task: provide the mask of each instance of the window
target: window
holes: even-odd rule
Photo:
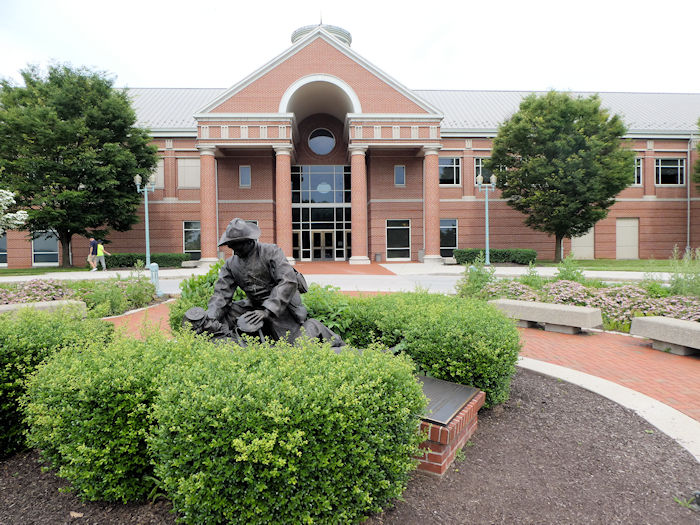
[[[239,187],[244,188],[251,188],[251,166],[239,166]]]
[[[0,237],[0,266],[7,266],[7,235],[3,233]]]
[[[655,185],[683,185],[685,182],[685,158],[657,158],[655,161]]]
[[[58,246],[58,240],[56,235],[51,232],[38,232],[37,237],[33,239],[32,244],[33,266],[57,266],[59,261]]]
[[[313,153],[320,155],[327,155],[334,149],[336,142],[332,133],[326,129],[320,128],[313,131],[310,135],[308,141],[309,146]]]
[[[155,188],[164,188],[164,160],[162,158],[158,160],[156,168],[153,175],[150,179],[155,181]]]
[[[635,177],[633,185],[636,186],[641,186],[643,182],[643,176],[642,178],[643,170],[643,160],[640,156],[635,159]]]
[[[477,157],[474,159],[475,163],[475,177],[474,184],[477,185],[477,178],[480,174],[483,178],[483,184],[491,184],[491,180],[492,170],[485,167],[485,163],[488,158],[481,157]]]
[[[410,246],[410,220],[407,219],[403,220],[386,220],[387,245],[386,256],[387,260],[392,259],[406,259],[410,260],[411,253]]]
[[[452,257],[454,249],[457,249],[457,219],[440,219],[440,253],[442,257]]]
[[[180,158],[178,161],[178,188],[200,188],[200,158]]]
[[[441,157],[439,160],[439,183],[443,185],[457,185],[461,184],[461,158],[457,157],[454,158],[450,157]]]
[[[311,166],[292,166],[292,204],[334,204],[351,203],[351,193],[350,189],[351,175],[350,166],[318,165]]]
[[[183,242],[184,252],[189,254],[191,260],[197,260],[201,258],[201,234],[200,221],[183,221]]]
[[[406,182],[405,166],[399,165],[394,165],[394,186],[405,186]]]

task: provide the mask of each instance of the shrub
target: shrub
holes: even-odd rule
[[[92,317],[103,317],[121,314],[129,310],[143,307],[152,302],[155,297],[155,287],[150,280],[142,275],[133,274],[129,277],[95,281],[78,281],[68,284],[73,290],[74,296],[85,302],[88,308],[88,314]]]
[[[307,308],[309,317],[314,318],[318,320],[331,330],[339,334],[345,333],[349,327],[350,321],[347,315],[348,305],[348,297],[339,292],[339,288],[328,285],[322,287],[315,283],[311,283],[307,292],[301,296],[304,306]]]
[[[513,322],[495,308],[481,301],[452,299],[452,301],[431,301],[422,307],[422,315],[413,317],[405,328],[403,348],[429,374],[437,378],[473,386],[486,393],[486,408],[501,403],[509,399],[510,381],[515,372],[515,365],[521,344],[518,331]]]
[[[529,263],[527,272],[516,280],[529,287],[537,290],[541,290],[545,283],[549,281],[547,278],[540,276],[535,266],[533,262]]]
[[[137,265],[138,261],[145,262],[147,255],[138,253],[112,253],[114,254],[105,256],[105,262],[108,268],[131,268]],[[182,253],[153,253],[150,258],[152,263],[154,262],[158,264],[160,268],[178,267],[182,267],[182,262],[190,260],[190,255]]]
[[[182,358],[182,354],[201,352],[211,342],[185,334],[176,341],[171,341],[158,334],[150,334],[145,341],[121,337],[106,345],[96,343],[83,348],[68,348],[56,354],[42,366],[28,382],[25,413],[29,425],[28,442],[41,450],[42,456],[59,475],[70,482],[80,498],[88,500],[127,501],[145,498],[154,487],[151,458],[146,445],[146,438],[151,428],[150,408],[157,393],[157,377],[168,363]]]
[[[512,249],[489,249],[489,257],[491,263],[506,263],[527,264],[535,262],[537,258],[536,250],[528,249],[510,248]],[[484,255],[485,249],[468,248],[470,249],[454,249],[453,256],[458,264],[467,264],[475,262],[480,254]]]
[[[672,267],[670,279],[670,295],[682,295],[700,297],[700,248],[693,250],[687,250],[681,257],[676,246],[674,246],[672,258]]]
[[[568,281],[572,281],[580,283],[584,283],[586,280],[582,270],[579,269],[576,262],[573,257],[573,254],[569,253],[557,266],[557,272],[555,275],[555,280]]]
[[[538,293],[530,287],[518,281],[510,280],[497,280],[486,285],[480,292],[478,296],[483,299],[504,298],[528,301],[539,301]]]
[[[468,267],[465,271],[464,275],[456,285],[457,295],[461,297],[471,297],[479,294],[486,285],[494,281],[494,276],[495,270],[493,267],[487,268],[485,266],[483,253],[479,253],[476,258],[473,265]]]
[[[156,464],[155,472],[185,523],[351,523],[372,512],[379,511],[388,501],[401,495],[415,462],[412,458],[423,438],[419,432],[419,421],[426,404],[409,358],[393,357],[373,349],[335,353],[328,346],[302,339],[298,348],[280,342],[271,346],[253,343],[243,352],[214,346],[199,353],[197,357],[167,370],[154,413],[159,427],[150,441]]]
[[[0,315],[0,457],[8,455],[24,447],[23,433],[26,427],[22,421],[18,403],[25,390],[24,382],[27,376],[33,372],[39,364],[62,347],[86,343],[93,341],[107,341],[111,336],[113,328],[112,324],[96,320],[84,320],[77,309],[66,308],[52,313],[26,308],[15,313]]]
[[[542,296],[545,302],[576,305],[581,306],[587,306],[592,296],[591,291],[582,284],[578,282],[565,280],[558,280],[544,285],[542,291]]]

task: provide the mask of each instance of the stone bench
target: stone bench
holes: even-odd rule
[[[83,318],[87,316],[87,309],[86,305],[83,301],[73,300],[58,300],[54,301],[35,302],[25,303],[17,303],[0,305],[0,314],[17,311],[27,307],[39,310],[52,312],[66,307],[74,308],[80,311]]]
[[[518,326],[530,327],[541,326],[547,331],[571,334],[581,333],[581,329],[602,328],[602,317],[600,309],[596,308],[570,305],[526,301],[507,299],[496,299],[488,302],[505,313],[508,317],[519,320]]]
[[[691,355],[700,353],[700,322],[682,320],[660,316],[650,316],[648,317],[636,317],[632,319],[630,334],[645,337],[651,339],[653,349],[665,351],[678,355]]]

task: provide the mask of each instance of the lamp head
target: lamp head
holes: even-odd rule
[[[491,175],[491,179],[490,180],[491,184],[495,187],[497,183],[497,177],[495,173]]]
[[[483,177],[481,174],[477,176],[476,181],[479,187],[480,186],[483,184]]]

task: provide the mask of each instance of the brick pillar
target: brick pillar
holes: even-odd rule
[[[166,141],[166,148],[163,154],[164,168],[164,199],[176,200],[177,196],[177,174],[176,172],[177,160],[175,156],[175,152],[172,146],[172,140]]]
[[[424,146],[424,219],[425,223],[424,227],[425,249],[424,262],[429,263],[442,263],[442,257],[440,255],[440,238],[439,167],[439,161],[438,152],[441,146]]]
[[[349,146],[351,157],[351,211],[352,219],[351,223],[352,245],[352,255],[349,260],[349,264],[369,264],[368,251],[368,229],[367,218],[368,204],[367,199],[366,146]]]
[[[218,259],[217,237],[216,239],[217,227],[216,221],[217,213],[216,174],[215,148],[212,146],[200,146],[200,217],[201,239],[201,261],[214,262]]]
[[[294,260],[292,256],[293,251],[292,228],[291,157],[292,145],[282,145],[274,147],[276,156],[275,187],[275,210],[276,214],[275,221],[275,228],[276,244],[280,247],[290,263],[294,264]]]

